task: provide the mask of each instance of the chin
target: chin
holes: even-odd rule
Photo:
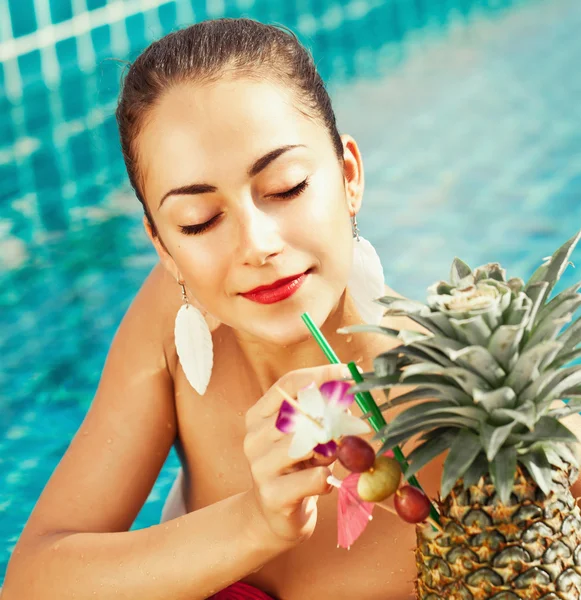
[[[248,333],[266,342],[282,346],[289,346],[298,344],[313,339],[301,317],[303,313],[307,312],[316,325],[321,328],[333,310],[335,303],[330,299],[324,301],[320,296],[316,302],[298,303],[283,309],[282,304],[280,314],[273,316],[255,317],[248,321],[254,325],[250,328],[245,328]]]

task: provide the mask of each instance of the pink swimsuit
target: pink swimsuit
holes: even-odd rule
[[[273,598],[264,592],[254,587],[242,582],[238,582],[212,596],[210,600],[274,600]]]

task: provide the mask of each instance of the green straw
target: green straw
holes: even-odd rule
[[[369,414],[369,422],[376,433],[387,424],[382,414],[370,393],[366,391],[353,394],[357,404],[363,414]],[[313,337],[331,364],[341,364],[341,362],[319,329],[306,312],[301,317]],[[400,448],[396,444],[393,448],[394,456],[400,465],[404,474],[407,470],[409,466]],[[364,381],[355,363],[350,361],[347,365],[354,381],[361,384]],[[432,503],[430,510],[430,516],[435,522],[439,524],[439,515]],[[423,491],[422,487],[417,479],[415,475],[409,478],[409,483],[419,489]]]

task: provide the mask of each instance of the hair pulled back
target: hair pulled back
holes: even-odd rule
[[[234,19],[224,18],[200,22],[169,34],[147,47],[132,64],[123,81],[116,113],[122,151],[130,182],[155,233],[155,228],[144,197],[138,163],[137,138],[150,110],[167,90],[173,86],[185,82],[210,83],[225,75],[271,80],[279,82],[296,92],[297,102],[303,112],[312,118],[319,119],[328,131],[338,158],[342,157],[343,149],[330,99],[311,56],[290,30],[244,18]]]

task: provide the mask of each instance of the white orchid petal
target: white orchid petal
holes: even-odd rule
[[[330,430],[331,430],[332,438],[336,439],[342,436],[351,435],[358,435],[368,433],[372,430],[371,429],[367,422],[357,417],[355,417],[344,412],[333,415]]]
[[[324,415],[326,407],[325,399],[315,384],[314,383],[300,390],[297,395],[298,401],[301,408],[310,415],[316,418],[321,417]]]
[[[300,458],[308,454],[320,443],[319,434],[320,429],[313,424],[305,417],[301,417],[297,422],[294,435],[289,448],[289,457],[294,458]]]

